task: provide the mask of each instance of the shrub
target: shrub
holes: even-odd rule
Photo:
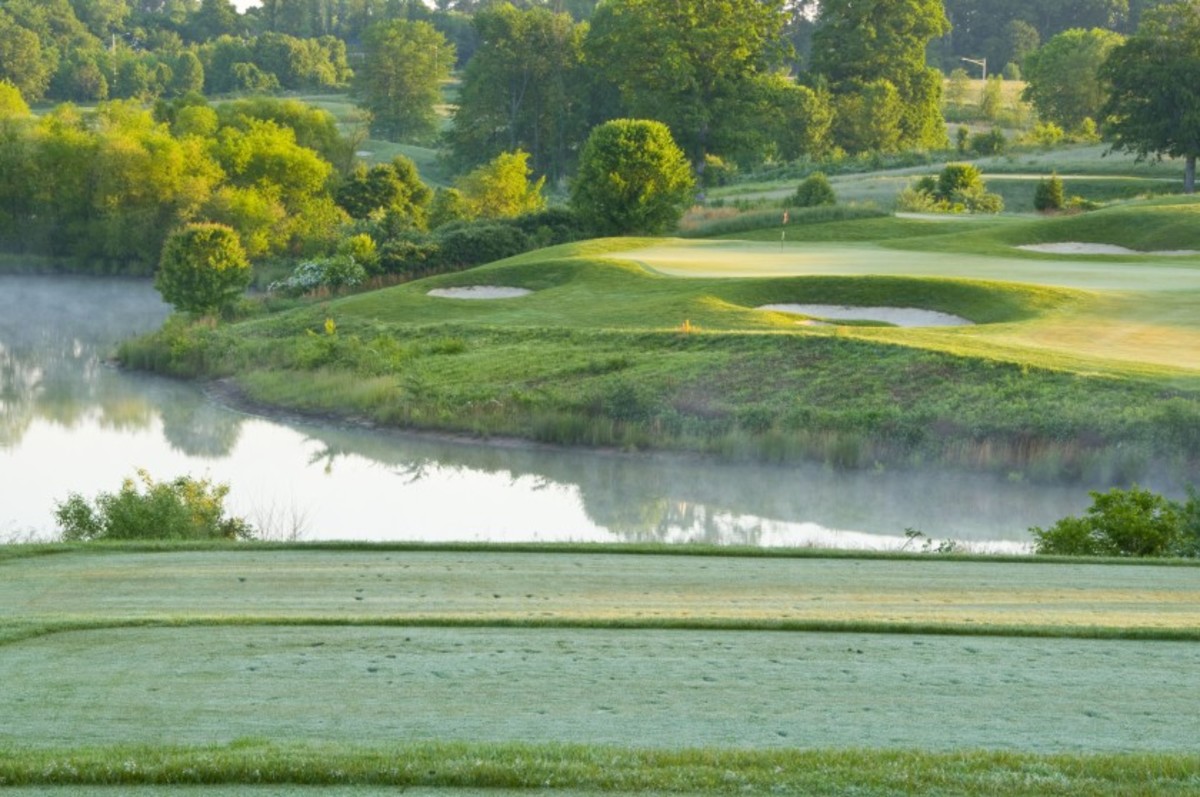
[[[821,172],[815,172],[800,184],[792,198],[790,204],[795,207],[814,207],[837,204],[836,195],[825,174]]]
[[[423,238],[412,239],[400,238],[386,243],[381,247],[378,258],[380,272],[388,274],[408,274],[422,271],[435,265],[439,262],[440,247],[434,241]]]
[[[217,313],[232,305],[241,295],[251,281],[251,267],[236,232],[228,226],[210,223],[188,225],[170,234],[164,244],[154,284],[165,300],[180,311],[198,313]]]
[[[379,270],[379,255],[375,241],[368,233],[359,233],[345,239],[338,245],[338,254],[352,258],[354,262],[359,263],[368,274],[375,273]]]
[[[1065,134],[1062,128],[1058,125],[1052,122],[1043,122],[1035,125],[1025,137],[1028,142],[1045,147],[1049,147],[1059,143],[1064,139]]]
[[[458,268],[486,263],[519,254],[529,249],[529,238],[519,228],[508,224],[475,223],[459,226],[452,225],[436,234],[435,241],[438,246],[437,264],[443,267]]]
[[[224,502],[229,486],[184,476],[168,482],[155,482],[145,470],[138,470],[137,479],[127,478],[117,493],[100,493],[92,503],[74,492],[64,501],[56,504],[55,515],[65,541],[157,539],[197,540],[212,539],[248,539],[254,536],[252,528],[244,519],[225,517]]]
[[[997,194],[987,192],[979,169],[971,164],[952,163],[945,166],[938,177],[924,176],[912,186],[903,190],[897,198],[897,210],[913,212],[947,212],[998,213],[1003,210],[1003,199]]]
[[[706,154],[702,177],[703,186],[707,188],[728,185],[733,181],[737,174],[737,165],[712,154]]]
[[[972,135],[970,139],[970,149],[976,153],[983,156],[1001,154],[1007,146],[1007,140],[1000,128],[994,128],[987,132]]]
[[[339,255],[333,257],[313,259],[300,263],[288,278],[269,284],[268,290],[274,292],[278,291],[289,295],[298,296],[322,288],[327,288],[335,292],[343,288],[353,287],[362,283],[366,277],[366,270],[349,255]]]
[[[587,231],[580,217],[569,208],[549,208],[539,212],[524,214],[506,222],[520,230],[529,237],[531,245],[535,247],[542,247],[580,240],[587,237]]]
[[[1063,181],[1054,173],[1047,179],[1040,180],[1035,191],[1034,204],[1035,209],[1042,212],[1060,210],[1064,207],[1065,199]]]
[[[1083,517],[1069,517],[1061,519],[1048,529],[1031,527],[1036,553],[1091,556],[1164,556],[1181,554],[1186,545],[1184,530],[1185,516],[1195,520],[1197,499],[1194,491],[1189,499],[1190,517],[1181,505],[1135,485],[1129,490],[1115,488],[1106,493],[1091,491],[1093,502]]]

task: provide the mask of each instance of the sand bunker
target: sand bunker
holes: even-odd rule
[[[1147,255],[1170,256],[1184,256],[1200,254],[1200,251],[1194,250],[1139,251],[1116,245],[1092,243],[1070,242],[1060,242],[1058,243],[1036,244],[1018,246],[1019,249],[1043,253],[1058,254],[1103,255]]]
[[[832,321],[843,320],[872,321],[883,322],[903,327],[957,326],[972,325],[970,321],[962,317],[940,312],[914,308],[845,306],[841,305],[797,304],[771,304],[758,307],[757,309],[805,315]]]
[[[514,298],[527,295],[532,291],[520,288],[482,285],[484,286],[471,286],[437,289],[430,290],[427,295],[442,298],[469,299],[497,299]]]

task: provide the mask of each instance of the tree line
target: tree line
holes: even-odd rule
[[[949,145],[941,112],[942,72],[929,65],[930,46],[951,29],[942,0],[823,0],[815,18],[804,70],[797,72],[788,28],[811,16],[808,4],[765,0],[604,0],[585,19],[539,4],[490,3],[470,10],[477,46],[461,74],[457,109],[443,143],[461,178],[454,188],[430,192],[403,159],[369,169],[356,165],[354,149],[329,114],[294,102],[259,98],[211,104],[187,85],[175,85],[149,109],[141,98],[101,103],[93,113],[65,104],[35,118],[17,80],[0,81],[0,239],[7,249],[88,263],[90,269],[151,272],[168,231],[191,222],[221,223],[237,231],[251,260],[330,254],[345,237],[365,234],[378,249],[375,264],[429,262],[466,248],[463,237],[427,238],[428,230],[462,220],[505,218],[542,210],[539,178],[557,183],[576,173],[589,135],[611,119],[639,119],[660,122],[702,185],[735,165],[846,153],[941,149]],[[1200,85],[1196,74],[1197,4],[1186,2],[1150,8],[1128,43],[1117,34],[1066,31],[1030,56],[1032,98],[1047,118],[1081,113],[1036,76],[1066,74],[1070,90],[1102,79],[1108,90],[1086,110],[1106,120],[1116,143],[1142,153],[1186,156],[1194,174],[1196,102],[1171,90]],[[353,88],[381,137],[438,141],[438,87],[457,61],[457,47],[435,23],[436,14],[464,14],[457,8],[389,1],[382,10],[395,15],[362,28]],[[182,50],[176,67],[151,70],[168,85],[191,55],[208,86],[217,74],[288,76],[302,82],[306,65],[333,69],[329,80],[347,80],[349,65],[334,36],[324,57],[306,59],[292,44],[317,41],[270,30],[248,39],[224,33],[214,24],[216,37]],[[57,10],[92,14],[74,23],[90,36],[134,15],[124,0],[49,0]],[[176,19],[181,32],[202,19],[225,19],[227,0],[140,2],[141,14]],[[520,239],[558,237],[566,226],[601,226],[558,219],[530,229],[507,228],[483,251],[520,250]],[[0,18],[30,19],[38,3],[6,0]],[[290,6],[282,0],[258,10],[276,19]],[[54,24],[43,14],[39,23],[61,36],[73,23]],[[1090,53],[1086,71],[1079,67],[1076,51]],[[1153,52],[1173,54],[1165,68]],[[335,7],[313,1],[310,11]]]

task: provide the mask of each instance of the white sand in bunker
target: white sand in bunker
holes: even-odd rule
[[[804,315],[827,321],[849,320],[882,322],[904,327],[963,326],[972,324],[970,320],[950,314],[915,308],[887,307],[872,307],[812,304],[770,304],[761,306],[755,309]]]
[[[1186,256],[1200,254],[1199,250],[1176,250],[1140,251],[1117,245],[1093,243],[1073,242],[1060,242],[1056,243],[1021,245],[1016,248],[1028,251],[1053,254],[1110,255],[1146,255],[1169,256]]]
[[[480,300],[514,298],[529,295],[531,291],[521,288],[497,286],[481,285],[434,289],[429,291],[426,295],[441,298],[468,299]]]

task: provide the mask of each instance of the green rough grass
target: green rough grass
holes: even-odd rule
[[[671,752],[526,745],[396,745],[375,749],[250,744],[185,749],[110,748],[71,754],[47,753],[25,756],[2,765],[3,777],[16,782],[222,784],[228,783],[311,784],[345,790],[345,782],[409,788],[438,789],[437,794],[496,794],[492,788],[575,794],[723,794],[744,793],[843,794],[864,797],[917,793],[937,797],[953,795],[1118,795],[1194,795],[1200,772],[1200,759],[1193,755],[1129,754],[1080,756],[997,753],[948,753],[841,751],[695,751]]]

